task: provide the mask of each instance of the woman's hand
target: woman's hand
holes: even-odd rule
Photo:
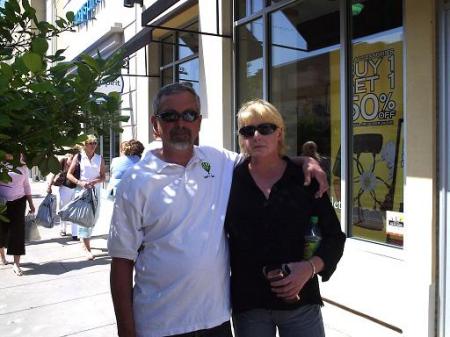
[[[84,189],[86,189],[90,187],[88,186],[89,182],[80,180],[78,180],[77,185]]]
[[[49,184],[47,189],[47,193],[52,193],[52,186],[53,185]]]
[[[32,213],[35,213],[35,209],[34,204],[29,204],[30,211],[28,212]]]
[[[270,283],[272,291],[280,298],[286,301],[295,301],[299,299],[298,295],[306,283],[310,280],[313,275],[313,271],[311,266],[309,262],[305,261],[298,262],[294,262],[287,264],[290,270],[290,274],[284,278],[278,281],[274,281]]]

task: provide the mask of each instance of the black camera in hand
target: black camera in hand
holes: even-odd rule
[[[280,280],[284,278],[289,275],[291,271],[287,264],[276,264],[274,265],[268,265],[263,267],[263,274],[268,281],[271,282]]]

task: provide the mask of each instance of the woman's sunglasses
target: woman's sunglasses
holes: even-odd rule
[[[86,145],[97,145],[97,142],[87,142]]]
[[[155,115],[158,118],[164,122],[169,123],[175,122],[181,119],[184,121],[189,122],[193,122],[198,119],[199,115],[198,111],[192,110],[186,110],[180,113],[174,110],[167,110],[169,111],[164,111]]]
[[[248,138],[253,137],[257,130],[259,134],[264,135],[269,135],[273,133],[278,128],[275,124],[271,123],[261,123],[263,124],[255,125],[248,125],[243,127],[239,129],[239,134],[241,134],[244,138]]]

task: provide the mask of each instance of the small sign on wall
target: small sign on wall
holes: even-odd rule
[[[122,75],[115,80],[110,82],[104,83],[100,86],[98,87],[96,91],[99,92],[106,94],[106,95],[112,92],[116,92],[123,93],[124,81]]]
[[[390,243],[398,245],[403,245],[403,239],[405,231],[405,216],[403,212],[386,211],[386,231],[387,237],[386,239],[387,243]]]

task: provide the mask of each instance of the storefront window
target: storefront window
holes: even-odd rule
[[[180,32],[178,36],[178,59],[182,59],[184,58],[198,53],[198,34],[194,33]],[[199,31],[198,22],[194,23],[184,28],[193,31]]]
[[[236,2],[237,4],[237,8],[238,18],[241,18],[250,15],[259,11],[265,7],[265,4],[266,0],[240,0]]]
[[[339,139],[340,121],[339,92],[339,5],[335,2],[327,2],[318,7],[316,0],[307,0],[295,5],[284,8],[271,14],[271,43],[270,53],[271,57],[270,78],[270,99],[279,109],[283,115],[286,123],[287,144],[291,155],[298,155],[302,153],[302,145],[308,141],[313,141],[317,144],[319,153],[323,159],[322,163],[330,178],[331,168],[331,144]],[[337,70],[338,76],[333,76],[332,70]],[[338,122],[332,125],[332,117]]]
[[[161,86],[176,82],[186,82],[191,83],[194,89],[199,93],[199,73],[198,50],[199,45],[198,38],[198,34],[183,32],[173,32],[166,36],[161,41],[161,69]],[[181,28],[194,31],[198,31],[198,22],[195,22]],[[177,43],[172,42],[177,40]]]
[[[162,40],[161,48],[162,54],[162,60],[161,65],[163,66],[172,63],[174,59],[174,46],[173,35],[171,35],[166,38]]]
[[[168,84],[174,83],[174,81],[173,70],[172,67],[165,69],[161,71],[162,86],[164,86]]]
[[[237,69],[238,83],[237,98],[240,105],[248,100],[263,97],[263,23],[262,19],[259,19],[239,27],[237,32],[238,36],[238,60]]]
[[[349,236],[375,242],[402,247],[403,243],[403,200],[404,168],[403,139],[404,135],[403,116],[403,69],[402,0],[368,0],[354,1],[351,5],[350,22],[341,22],[341,1],[317,0],[286,1],[289,5],[279,8],[281,1],[271,0],[257,14],[244,12],[249,18],[241,16],[235,32],[237,49],[236,68],[236,84],[237,110],[244,101],[254,98],[265,98],[277,106],[286,121],[288,154],[297,155],[302,153],[302,147],[305,142],[314,141],[329,179],[330,187],[329,196],[339,216],[343,204],[347,205],[350,217],[345,225]],[[347,87],[341,88],[341,77],[345,67],[340,60],[342,54],[352,55],[352,88],[353,100],[348,104],[353,106],[353,124],[350,129],[342,130],[341,117],[347,111],[341,111],[341,99],[348,96]],[[352,141],[352,153],[346,155],[345,167],[350,165],[350,191],[344,204],[341,197],[341,169],[341,132],[348,132]],[[352,28],[352,36],[340,36],[343,27],[349,23]],[[352,50],[341,50],[343,40],[352,41]],[[245,1],[237,1],[241,7]]]
[[[352,202],[353,212],[351,228],[352,236],[396,246],[403,246],[403,199],[404,167],[403,136],[404,129],[403,120],[403,63],[402,0],[371,0],[356,2],[352,6],[353,22],[353,103],[353,171]]]
[[[199,69],[198,58],[182,63],[177,66],[177,72],[179,77],[179,81],[182,82],[187,82],[191,83],[196,92],[199,92]]]

